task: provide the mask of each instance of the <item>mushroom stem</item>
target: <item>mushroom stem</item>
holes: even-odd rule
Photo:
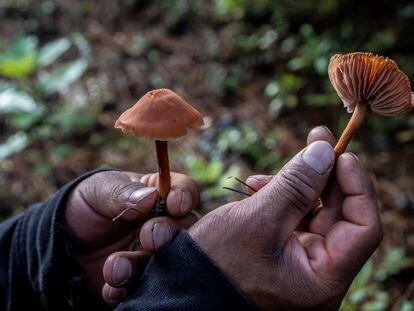
[[[158,184],[158,191],[159,197],[163,200],[165,205],[167,197],[171,187],[171,180],[169,164],[168,153],[168,146],[167,141],[156,140],[155,142],[156,146],[156,150],[158,166],[159,175]]]
[[[336,158],[345,151],[352,137],[356,131],[360,126],[363,120],[368,108],[368,104],[364,102],[360,102],[362,103],[357,104],[355,108],[351,118],[348,123],[346,127],[343,131],[334,149]]]

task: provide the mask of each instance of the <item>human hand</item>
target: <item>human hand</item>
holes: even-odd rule
[[[79,261],[85,271],[89,284],[89,289],[97,298],[101,298],[101,292],[104,300],[110,304],[114,305],[121,301],[125,295],[128,284],[139,277],[146,265],[151,253],[140,246],[138,236],[142,224],[149,219],[152,210],[155,205],[157,196],[156,188],[157,174],[140,175],[135,173],[114,171],[107,171],[97,173],[82,181],[72,192],[69,198],[65,209],[63,222],[69,234],[71,243]],[[167,199],[167,208],[171,217],[164,217],[173,228],[189,228],[197,219],[191,212],[199,203],[199,193],[197,185],[194,180],[184,174],[172,173],[172,187]],[[158,224],[152,228],[154,238],[153,242],[154,250],[159,250],[171,241],[173,233],[169,227]],[[116,216],[125,211],[116,221],[112,221]],[[150,224],[156,224],[152,219]]]
[[[334,310],[338,308],[353,279],[380,242],[382,235],[382,231],[372,182],[354,155],[347,153],[341,155],[334,166],[334,152],[331,145],[334,141],[333,137],[325,128],[319,127],[311,132],[308,140],[311,144],[296,156],[274,177],[256,176],[247,180],[248,184],[260,190],[247,199],[225,205],[207,215],[193,226],[189,231],[194,240],[239,287],[262,309],[293,310],[299,309],[324,310]],[[324,207],[309,223],[302,220],[310,210],[323,192]],[[333,167],[335,168],[334,180],[327,183]]]

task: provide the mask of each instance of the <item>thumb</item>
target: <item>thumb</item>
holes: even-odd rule
[[[258,212],[260,219],[267,218],[265,222],[273,224],[269,229],[273,228],[271,233],[273,240],[276,235],[282,244],[293,232],[301,220],[313,206],[316,200],[320,197],[321,193],[325,186],[335,161],[334,151],[331,145],[324,141],[316,141],[310,145],[298,154],[279,171],[268,184],[248,199],[248,204],[254,213]],[[275,236],[273,229],[277,231]]]
[[[157,195],[155,187],[146,187],[138,181],[141,176],[134,174],[115,171],[105,171],[96,173],[79,183],[68,199],[64,217],[64,224],[70,235],[75,248],[83,249],[95,249],[113,243],[119,239],[125,243],[121,238],[130,238],[125,234],[137,229],[136,223],[142,222],[148,218],[151,210],[155,203]],[[117,222],[113,222],[112,219],[122,213],[124,212]]]
[[[140,175],[115,171],[99,172],[83,181],[75,191],[84,202],[96,212],[100,215],[110,220],[123,213],[119,220],[125,220],[131,222],[141,222],[148,218],[151,211],[155,203],[157,195],[155,187],[147,187],[139,181]]]

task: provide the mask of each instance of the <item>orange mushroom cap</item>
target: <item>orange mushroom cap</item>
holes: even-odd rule
[[[132,133],[136,136],[150,138],[156,140],[168,140],[181,137],[186,135],[188,130],[202,126],[204,124],[203,119],[199,112],[174,92],[168,89],[157,89],[147,93],[133,106],[120,115],[115,124],[115,128],[119,128],[125,133]]]
[[[348,110],[348,112],[352,112],[357,104],[364,102],[368,103],[371,111],[377,114],[385,116],[394,116],[410,111],[414,106],[414,96],[411,90],[410,82],[407,76],[401,71],[393,60],[368,53],[356,52],[343,55],[337,54],[332,57],[328,69],[329,77],[332,84]]]

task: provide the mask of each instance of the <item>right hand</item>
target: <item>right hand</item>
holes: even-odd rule
[[[333,310],[338,308],[353,279],[380,242],[382,237],[382,230],[372,182],[355,156],[349,153],[340,155],[334,167],[333,137],[326,129],[321,127],[312,131],[310,140],[314,141],[316,136],[331,142],[315,141],[297,155],[272,178],[248,179],[248,183],[263,186],[260,190],[244,200],[227,204],[211,212],[193,226],[189,232],[196,243],[209,255],[231,280],[236,284],[262,309],[293,310],[299,309],[322,310]],[[296,231],[303,218],[312,208],[326,186],[324,201],[326,205],[302,231]],[[326,185],[333,168],[336,170],[332,184]]]

